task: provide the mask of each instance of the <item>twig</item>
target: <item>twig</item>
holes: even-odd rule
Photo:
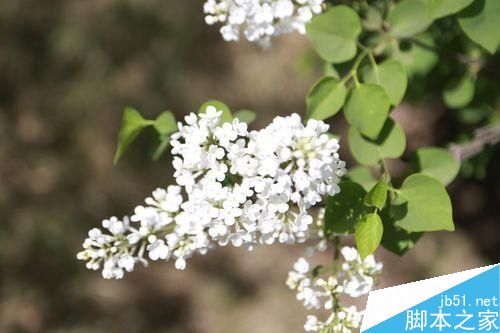
[[[495,126],[489,126],[480,128],[475,131],[474,136],[469,142],[461,144],[451,144],[449,149],[454,156],[458,161],[463,161],[469,158],[478,154],[484,150],[485,146],[494,145],[500,141],[500,124]]]

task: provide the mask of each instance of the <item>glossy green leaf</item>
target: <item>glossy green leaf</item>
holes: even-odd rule
[[[453,231],[454,227],[452,216],[452,210],[451,201],[447,192],[442,183],[435,178],[419,173],[410,176],[404,181],[398,193],[398,199],[395,201],[397,206],[393,207],[393,213],[396,220],[396,225],[410,232],[420,232],[444,230]]]
[[[475,88],[474,81],[469,75],[465,75],[462,79],[450,82],[445,88],[443,92],[443,99],[445,104],[450,108],[457,109],[465,107],[471,102],[474,96]]]
[[[457,13],[471,4],[475,0],[427,0],[428,4],[428,12],[431,18],[435,19],[443,17]]]
[[[222,111],[222,122],[230,122],[234,119],[233,118],[232,114],[228,106],[224,103],[220,101],[216,100],[213,100],[206,102],[200,106],[198,113],[204,113],[207,109],[207,107],[211,106],[215,107],[218,111]]]
[[[410,37],[418,34],[424,31],[432,24],[432,20],[429,18],[427,10],[427,5],[425,0],[402,0],[396,4],[388,16],[388,20],[391,26],[391,32],[394,36],[401,37]]]
[[[475,42],[485,48],[488,52],[492,54],[496,52],[500,43],[500,1],[496,0],[475,0],[473,4],[460,13],[459,23],[466,35]]]
[[[390,104],[390,100],[384,89],[380,85],[368,83],[369,84],[362,84],[350,91],[345,104],[344,112],[348,122],[364,135],[375,140],[377,138],[385,123],[389,113]]]
[[[324,77],[315,84],[310,91],[306,99],[307,111],[307,118],[321,120],[326,119],[336,114],[342,107],[344,103],[347,91],[343,83],[332,77]]]
[[[360,255],[363,260],[368,256],[374,252],[380,244],[384,231],[382,222],[378,214],[373,213],[364,216],[360,221],[356,228],[355,235],[356,241],[356,245],[358,249]]]
[[[334,6],[327,11],[320,15],[315,16],[311,23],[306,26],[307,35],[316,51],[324,60],[334,63],[341,63],[350,60],[356,55],[357,51],[356,41],[362,29],[360,19],[356,11],[347,6]]]
[[[408,80],[405,68],[404,67],[401,62],[393,59],[388,59],[376,67],[377,68],[370,67],[365,71],[363,76],[364,82],[380,84],[385,90],[390,99],[392,105],[398,105],[402,100],[407,88]]]
[[[366,167],[360,166],[356,166],[358,167],[350,168],[347,175],[350,180],[361,185],[366,191],[369,191],[377,182],[370,169]]]
[[[256,114],[254,111],[246,110],[239,110],[234,114],[234,118],[236,118],[240,120],[242,122],[246,122],[244,123],[250,124],[254,122],[256,118]]]
[[[391,119],[388,118],[377,140],[372,140],[365,137],[354,127],[350,127],[348,135],[349,145],[351,151],[355,159],[360,163],[366,165],[374,165],[384,158],[399,158],[403,153],[406,146],[406,138],[404,132],[400,126]]]
[[[434,177],[440,181],[446,186],[456,177],[460,169],[460,162],[456,160],[448,150],[440,148],[430,147],[418,149],[411,159],[411,163],[414,169],[418,172]]]
[[[124,111],[121,129],[119,130],[117,149],[114,158],[114,163],[116,164],[132,141],[135,139],[142,129],[152,124],[152,121],[147,120],[143,118],[141,114],[136,110],[127,106]]]
[[[349,234],[354,233],[357,224],[363,216],[369,213],[370,209],[363,202],[366,192],[361,185],[358,184],[351,181],[342,181],[339,186],[341,190],[340,193],[328,198],[325,213],[325,233],[328,237],[334,233],[343,234]]]
[[[376,184],[367,194],[365,197],[364,202],[367,206],[375,207],[380,210],[384,207],[387,199],[387,183],[384,175]]]

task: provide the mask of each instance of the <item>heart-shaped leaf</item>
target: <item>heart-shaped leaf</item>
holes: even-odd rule
[[[460,13],[459,22],[460,25],[469,38],[486,49],[489,53],[494,54],[497,50],[500,43],[500,1],[496,0],[476,0],[472,5],[468,7]]]
[[[426,0],[402,0],[396,4],[388,16],[388,20],[391,26],[391,33],[395,36],[404,38],[413,36],[426,30],[432,23],[432,21],[428,15]]]
[[[465,8],[471,4],[475,0],[427,0],[428,8],[428,12],[431,18],[435,19],[443,17],[454,14]]]
[[[376,139],[383,127],[389,113],[390,104],[390,100],[384,89],[380,85],[368,83],[369,84],[362,84],[352,89],[347,98],[344,111],[347,121],[353,126],[357,128],[359,132],[368,137],[374,139]]]
[[[307,117],[313,119],[322,120],[330,117],[336,114],[342,107],[344,103],[347,91],[343,83],[332,77],[324,77],[315,84],[310,91],[306,99],[307,111]]]
[[[403,129],[396,123],[392,119],[388,118],[379,136],[376,140],[372,140],[363,136],[356,128],[350,126],[348,135],[349,145],[351,151],[355,159],[360,163],[368,166],[377,164],[381,160],[385,158],[399,158],[403,153],[406,146],[406,138]]]
[[[366,83],[376,83],[381,85],[385,90],[390,99],[392,105],[397,106],[401,101],[406,91],[408,80],[405,68],[404,67],[401,62],[390,58],[374,68],[370,66],[364,73],[363,78]]]
[[[398,226],[410,232],[420,232],[444,230],[453,231],[454,227],[452,216],[452,208],[449,196],[441,182],[434,178],[423,174],[418,173],[410,176],[404,181],[398,193],[397,205],[393,211],[397,226]]]
[[[335,6],[322,14],[315,17],[306,27],[307,35],[316,51],[324,60],[334,63],[341,63],[350,60],[356,55],[357,49],[356,41],[362,30],[360,18],[354,10],[347,6]]]
[[[456,177],[460,169],[460,164],[448,150],[440,148],[430,147],[426,148],[422,148],[417,150],[411,159],[411,163],[415,171],[434,177],[440,181],[446,186]]]

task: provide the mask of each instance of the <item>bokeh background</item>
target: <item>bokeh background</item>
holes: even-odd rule
[[[74,258],[88,229],[99,224],[103,217],[126,214],[155,188],[170,183],[171,168],[168,155],[155,164],[149,159],[154,133],[141,135],[116,167],[112,162],[123,106],[133,106],[152,118],[165,109],[172,110],[179,119],[209,99],[222,99],[234,110],[245,108],[256,110],[259,116],[256,128],[264,126],[273,116],[305,111],[304,98],[310,85],[321,75],[321,66],[303,36],[290,36],[277,39],[272,49],[266,51],[245,42],[233,44],[223,42],[216,28],[204,25],[200,0],[5,0],[0,2],[0,217],[0,332],[187,332],[216,333],[301,332],[306,312],[284,284],[288,270],[305,248],[280,246],[258,249],[250,253],[240,249],[224,248],[190,260],[187,271],[177,272],[170,263],[153,265],[130,274],[122,281],[104,281],[98,272],[89,271]],[[400,258],[380,249],[377,255],[386,267],[380,286],[388,286],[483,265],[500,261],[500,153],[493,149],[480,177],[460,177],[449,188],[453,200],[457,232],[426,235],[409,254]],[[408,135],[407,157],[416,147],[443,144],[454,138],[456,127],[438,100],[430,95],[423,103],[402,105],[394,114]],[[332,124],[336,132],[345,134],[345,123],[337,117]],[[355,165],[346,147],[341,153],[350,165]],[[403,172],[403,164],[391,163],[393,173]],[[318,259],[329,261],[329,253]]]

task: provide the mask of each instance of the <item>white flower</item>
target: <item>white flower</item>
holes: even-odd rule
[[[175,268],[179,270],[184,270],[186,267],[186,262],[184,258],[178,258],[175,262]]]
[[[374,280],[371,276],[367,276],[355,273],[350,276],[350,278],[344,282],[343,288],[346,294],[350,296],[355,298],[359,297],[368,293],[372,290],[374,284]]]
[[[238,41],[241,30],[248,41],[257,43],[263,46],[269,46],[271,37],[277,36],[294,31],[305,34],[305,25],[312,20],[313,16],[322,12],[322,6],[325,0],[309,0],[305,1],[301,0],[206,0],[203,7],[205,15],[205,22],[210,25],[220,22],[224,24],[220,30],[221,34],[226,41]]]
[[[343,247],[341,252],[346,261],[342,266],[342,270],[333,270],[334,274],[326,280],[320,277],[323,268],[320,266],[311,270],[308,261],[304,258],[299,258],[293,266],[293,270],[289,272],[286,283],[289,288],[296,291],[296,298],[302,302],[306,309],[320,309],[322,303],[326,310],[332,310],[331,314],[325,321],[321,321],[315,316],[308,316],[304,328],[307,332],[333,332],[352,333],[354,329],[360,327],[363,313],[352,306],[347,308],[342,305],[340,296],[345,295],[352,297],[358,297],[371,291],[375,283],[375,278],[380,273],[381,267],[372,256],[368,260],[362,261],[356,249],[348,247]]]
[[[222,115],[223,111],[221,110],[217,110],[217,108],[211,105],[210,105],[206,108],[205,112],[200,114],[200,118],[205,120],[211,122],[217,121],[220,116]]]
[[[310,332],[317,332],[319,328],[318,324],[318,320],[316,316],[310,315],[309,316],[308,314],[306,324],[305,322],[304,327],[305,331]]]
[[[311,308],[319,309],[321,305],[320,298],[319,300],[320,293],[314,289],[310,287],[301,287],[300,289],[299,287],[299,291],[297,294],[297,299],[302,302],[305,308],[308,309],[313,309]]]
[[[117,263],[114,259],[110,259],[106,261],[105,260],[102,275],[105,279],[109,279],[113,278],[118,279],[122,279],[124,275],[124,274],[123,270],[119,267],[118,268]]]
[[[164,240],[159,239],[155,239],[155,237],[150,237],[150,243],[147,247],[148,255],[151,260],[155,261],[161,259],[167,259],[169,255],[169,249],[165,244]]]
[[[294,5],[292,1],[290,0],[278,0],[273,3],[272,9],[273,7],[273,13],[275,18],[280,19],[286,18],[292,16],[294,11]]]
[[[119,267],[124,269],[128,272],[129,272],[133,271],[135,263],[135,258],[129,254],[124,254],[119,258],[118,263],[118,265]]]
[[[294,265],[293,267],[296,272],[302,274],[306,274],[309,270],[309,264],[306,259],[301,257],[297,261]]]
[[[78,254],[78,259],[87,261],[87,267],[94,270],[104,266],[103,274],[108,278],[121,278],[124,271],[132,271],[136,262],[147,263],[146,258],[154,261],[173,259],[177,268],[183,270],[186,266],[186,260],[196,253],[203,254],[216,245],[223,246],[230,244],[237,247],[243,246],[251,250],[255,244],[291,243],[307,241],[311,234],[316,235],[322,228],[315,225],[308,210],[323,199],[324,195],[333,195],[339,191],[338,183],[345,172],[345,164],[338,157],[338,141],[327,136],[328,125],[320,121],[310,120],[304,125],[297,113],[287,117],[276,117],[271,124],[259,131],[249,132],[246,124],[237,119],[223,123],[222,118],[223,111],[209,105],[206,110],[198,115],[193,113],[185,116],[185,122],[178,124],[178,132],[171,135],[174,175],[177,184],[164,189],[157,189],[145,200],[145,204],[136,207],[130,221],[127,217],[121,220],[114,217],[103,221],[103,227],[109,231],[104,233],[98,229],[92,229],[83,244],[84,250]],[[271,6],[270,2],[251,14],[262,30],[272,20],[273,10],[285,15],[289,9],[289,0],[284,0]],[[303,268],[290,277],[290,285],[301,285],[301,300],[311,308],[319,305],[317,287],[311,286],[309,291],[301,282],[308,267]],[[211,0],[205,6],[219,18],[220,11],[232,8]],[[380,268],[368,260],[364,271],[376,272]],[[257,0],[238,0],[250,7]]]
[[[128,219],[124,219],[124,221],[121,221],[116,218],[118,217],[112,217],[109,219],[103,220],[102,225],[103,227],[107,229],[113,234],[122,234],[127,230],[128,224]]]
[[[356,249],[351,247],[344,247],[341,249],[341,253],[344,258],[347,262],[350,262],[355,261],[359,259],[359,255]]]

